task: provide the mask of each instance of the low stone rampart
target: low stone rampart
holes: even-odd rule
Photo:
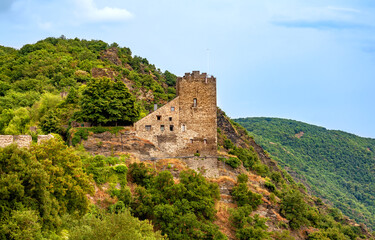
[[[13,143],[13,139],[14,139],[13,135],[0,135],[0,147],[5,147]]]
[[[25,148],[31,147],[30,146],[32,142],[32,138],[31,135],[0,135],[0,147],[5,147],[13,143],[17,144],[19,148],[20,147]],[[42,142],[43,141],[53,138],[54,137],[50,134],[48,135],[39,135],[38,138],[38,144]]]

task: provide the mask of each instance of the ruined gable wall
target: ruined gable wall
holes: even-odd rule
[[[179,96],[155,111],[135,123],[136,136],[144,139],[148,140],[156,146],[162,151],[166,153],[166,156],[173,156],[176,152],[180,145],[179,140],[179,134],[181,129],[179,123]],[[146,125],[152,126],[150,130],[146,130]],[[171,125],[173,125],[173,131],[169,130]],[[160,125],[164,125],[164,130],[163,132]],[[172,107],[174,107],[174,111],[170,111]],[[160,116],[160,120],[158,120],[157,116]],[[172,119],[170,122],[170,116]]]

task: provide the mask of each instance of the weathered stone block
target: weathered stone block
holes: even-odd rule
[[[18,146],[19,147],[26,147],[26,148],[30,147],[32,141],[32,137],[29,135],[15,135],[14,137],[14,141]]]
[[[47,135],[38,135],[37,143],[39,144],[43,142],[44,141],[46,141],[52,138],[54,138],[53,135],[49,134]]]
[[[5,147],[13,143],[13,135],[0,135],[0,147]]]

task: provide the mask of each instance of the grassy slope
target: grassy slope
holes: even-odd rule
[[[323,198],[328,200],[345,214],[375,229],[375,222],[374,218],[375,212],[375,139],[362,138],[354,135],[339,131],[334,131],[300,122],[289,120],[273,118],[243,118],[234,120],[246,128],[260,145],[272,155],[282,165],[298,173],[298,178],[306,182],[315,193]]]

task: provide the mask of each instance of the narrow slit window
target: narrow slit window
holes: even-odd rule
[[[165,130],[165,126],[164,125],[160,125],[160,130],[163,131]]]
[[[197,107],[197,98],[194,98],[193,101],[193,107]]]
[[[169,117],[169,121],[172,121],[172,117]]]
[[[185,132],[186,130],[186,126],[183,124],[181,127],[182,132]]]
[[[204,139],[203,143],[204,141],[204,144],[207,144],[207,139]]]
[[[146,125],[145,128],[146,131],[151,131],[151,125]]]
[[[170,125],[170,131],[173,131],[174,129],[174,125]]]
[[[159,115],[155,116],[158,118],[156,119],[160,121],[161,120],[161,116]]]

